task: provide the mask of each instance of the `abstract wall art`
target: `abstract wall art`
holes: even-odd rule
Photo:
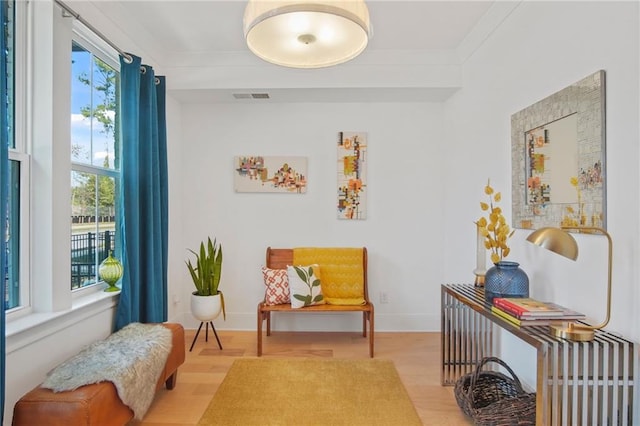
[[[234,188],[236,192],[255,192],[305,194],[307,186],[307,158],[291,156],[238,156],[234,157]]]
[[[339,219],[354,220],[362,220],[366,219],[366,201],[367,189],[366,169],[367,161],[367,133],[359,132],[340,132],[338,137],[337,156],[337,169],[338,173],[337,186],[337,213]]]

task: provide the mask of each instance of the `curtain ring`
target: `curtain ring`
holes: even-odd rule
[[[124,61],[128,64],[134,63],[133,62],[133,57],[127,53],[123,53],[122,55],[124,59]]]
[[[160,79],[156,77],[155,77],[154,81],[156,85],[159,85],[160,83]]]
[[[146,72],[146,67],[142,66],[140,67],[140,71],[142,74],[146,74],[147,70]]]

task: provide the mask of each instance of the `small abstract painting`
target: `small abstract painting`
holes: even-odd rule
[[[337,183],[338,187],[337,196],[337,211],[339,219],[356,220],[361,220],[366,219],[366,194],[367,188],[366,173],[367,133],[359,132],[340,132],[338,138],[337,163],[338,176]]]
[[[236,192],[292,193],[297,194],[306,193],[307,185],[307,158],[290,156],[235,156],[234,161],[234,188]]]

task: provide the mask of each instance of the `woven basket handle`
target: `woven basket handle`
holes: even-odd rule
[[[469,395],[471,395],[477,381],[482,371],[482,367],[490,362],[494,362],[499,364],[507,370],[513,378],[518,394],[522,394],[526,392],[523,389],[520,381],[512,369],[502,360],[496,357],[484,357],[477,366],[476,370],[471,379],[468,391]]]

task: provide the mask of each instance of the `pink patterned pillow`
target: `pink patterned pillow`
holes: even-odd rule
[[[273,305],[290,303],[290,293],[288,275],[286,269],[270,269],[263,266],[262,269],[265,287],[265,297],[264,301],[266,305]]]

